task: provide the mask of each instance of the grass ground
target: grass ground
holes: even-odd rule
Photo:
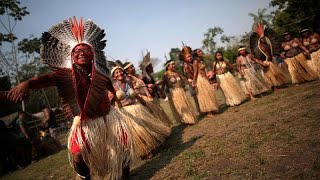
[[[213,118],[204,118],[195,125],[191,126],[184,126],[178,125],[174,126],[172,134],[161,148],[159,153],[149,160],[143,161],[137,166],[132,168],[131,175],[132,179],[320,179],[320,81],[289,87],[264,96],[255,101],[250,101],[238,106],[228,108],[222,104],[224,100],[218,99],[222,110]],[[67,151],[63,150],[58,153],[34,163],[26,168],[2,177],[2,179],[70,179],[74,177],[72,170],[68,164]],[[168,106],[164,103],[164,109],[168,110]]]

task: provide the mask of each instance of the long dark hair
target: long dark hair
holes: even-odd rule
[[[218,61],[216,57],[216,56],[219,52],[222,56],[222,60],[224,61],[224,59],[222,51],[219,50],[215,52],[215,57],[214,57],[217,63],[217,61]]]
[[[222,56],[222,60],[224,61],[223,55],[222,51],[219,50],[215,52],[214,56],[215,62],[213,68],[214,74],[214,78],[216,75],[215,71],[216,73],[216,66],[218,61],[216,57],[216,56],[219,52]]]
[[[203,51],[202,50],[198,48],[199,49],[196,49],[192,51],[192,55],[193,59],[200,61],[203,61],[203,56],[201,57],[199,57],[197,52],[198,50],[202,52],[203,55]]]

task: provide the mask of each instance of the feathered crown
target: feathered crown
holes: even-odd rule
[[[142,71],[144,71],[145,70],[147,66],[151,64],[150,53],[147,49],[146,52],[147,50],[147,54],[144,56],[142,61],[139,66]]]
[[[94,54],[94,59],[93,63],[95,68],[100,72],[106,75],[108,71],[106,58],[104,54],[103,50],[106,45],[106,40],[102,40],[105,36],[104,30],[103,30],[90,20],[83,23],[82,17],[79,22],[75,17],[73,19],[65,20],[52,27],[46,32],[43,33],[41,39],[40,57],[43,63],[47,64],[54,67],[63,68],[72,68],[72,59],[71,57],[73,48],[80,44],[86,44],[90,46]]]
[[[181,51],[179,56],[180,60],[185,60],[187,56],[192,56],[192,49],[188,46],[187,46],[182,42],[183,47]]]

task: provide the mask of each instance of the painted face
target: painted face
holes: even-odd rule
[[[240,52],[239,53],[244,56],[247,54],[246,50],[240,50]]]
[[[222,60],[222,54],[221,53],[217,53],[216,56],[217,61],[218,60]]]
[[[125,77],[124,73],[122,69],[119,68],[115,70],[113,74],[113,78],[118,81],[120,81],[124,79]]]
[[[154,65],[150,64],[146,67],[146,72],[149,73],[153,73],[153,66]]]
[[[87,65],[91,63],[93,59],[93,54],[90,47],[89,46],[84,44],[79,44],[81,45],[76,46],[73,51],[74,60],[75,64],[80,65]]]
[[[135,67],[132,65],[130,66],[126,69],[127,74],[129,74],[134,75],[135,73]]]

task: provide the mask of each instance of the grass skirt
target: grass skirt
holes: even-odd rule
[[[183,88],[171,88],[168,96],[169,102],[169,104],[174,116],[177,120],[180,120],[182,124],[195,124],[197,121],[196,115],[196,111],[187,97],[186,93]]]
[[[264,71],[263,76],[266,82],[271,86],[276,86],[274,87],[280,86],[284,84],[290,83],[289,82],[289,80],[280,67],[278,67],[275,63],[266,61],[263,63],[267,63],[268,67],[265,67],[263,73]]]
[[[139,103],[135,103],[135,104],[123,107],[118,109],[125,115],[125,121],[128,125],[128,126],[132,133],[134,139],[137,155],[142,158],[147,156],[152,150],[154,150],[164,142],[166,137],[170,135],[171,131],[170,127],[169,127],[153,116],[148,110],[148,109]]]
[[[115,109],[111,108],[110,112],[106,116],[93,119],[88,119],[81,123],[81,125],[73,126],[70,130],[68,141],[68,147],[70,153],[72,138],[76,138],[76,142],[80,145],[80,152],[83,156],[84,160],[90,169],[90,172],[104,179],[120,179],[122,175],[122,169],[129,164],[130,159],[134,156],[134,147],[133,136],[124,120],[123,122],[124,117]],[[70,163],[73,166],[72,156],[69,155]]]
[[[286,58],[285,61],[287,63],[289,72],[291,77],[292,82],[293,84],[297,84],[302,83],[306,81],[310,81],[318,79],[318,77],[317,75],[307,64],[305,56],[301,53],[291,58]]]
[[[201,112],[214,112],[218,111],[218,105],[217,103],[215,90],[206,78],[199,74],[197,80],[197,98],[199,103],[200,111]]]
[[[318,74],[319,77],[320,75],[320,47],[318,50],[312,53],[311,54],[311,64],[312,64],[311,66],[314,71]]]
[[[249,94],[250,90],[254,96],[260,94],[269,90],[269,86],[267,85],[266,84],[263,79],[259,77],[261,73],[260,72],[256,72],[253,68],[250,69],[248,68],[243,70],[244,72],[244,77],[242,78],[240,78],[240,84],[245,94]]]
[[[142,96],[144,95],[140,96],[146,101],[146,106],[154,116],[155,117],[160,120],[164,123],[169,127],[170,127],[171,123],[169,118],[160,105],[158,100],[155,98],[152,100],[148,100],[150,99],[146,96]]]
[[[230,72],[227,72],[227,73],[216,75],[217,82],[219,83],[219,86],[224,94],[224,95],[226,99],[226,104],[230,106],[238,105],[242,103],[247,97],[236,80]]]

